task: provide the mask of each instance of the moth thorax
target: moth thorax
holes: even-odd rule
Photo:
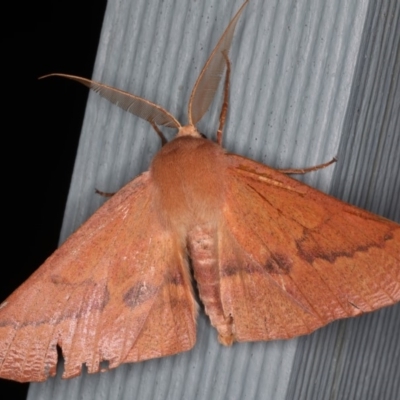
[[[218,145],[206,139],[183,136],[175,139],[163,147],[154,159],[150,170],[155,188],[155,204],[164,222],[175,227],[180,226],[189,231],[193,226],[217,220],[223,205],[224,189],[223,179],[224,171],[224,152]]]

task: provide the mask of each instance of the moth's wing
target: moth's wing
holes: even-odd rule
[[[99,371],[101,361],[108,360],[110,369],[120,364],[164,356],[191,349],[195,342],[195,319],[196,309],[184,253],[178,240],[173,233],[166,231],[159,223],[151,201],[152,184],[149,175],[145,173],[127,185],[107,202],[52,255],[33,275],[0,305],[0,377],[20,381],[41,381],[55,374],[57,359],[57,346],[61,347],[65,362],[64,379],[80,374],[83,362],[91,373]]]
[[[72,75],[57,73],[53,73],[40,78],[46,78],[52,76],[57,76],[67,78],[81,83],[119,107],[145,120],[164,126],[178,129],[182,125],[174,118],[175,117],[162,107],[145,99],[116,88],[104,84],[99,82]]]
[[[223,213],[224,221],[220,230],[219,257],[222,302],[225,315],[232,316],[235,339],[239,341],[267,340],[292,337],[308,333],[334,320],[357,315],[400,301],[400,225],[340,201],[261,164],[239,156],[228,155],[230,166],[227,173],[227,198]]]
[[[193,88],[189,102],[188,108],[189,124],[196,125],[200,120],[208,109],[213,100],[226,65],[226,61],[225,57],[228,53],[230,48],[236,24],[244,8],[248,2],[248,0],[246,0],[229,24],[222,35],[205,64]]]

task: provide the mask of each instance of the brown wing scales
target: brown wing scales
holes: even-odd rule
[[[229,170],[228,179],[229,194],[224,211],[225,223],[219,250],[224,311],[232,316],[237,340],[265,340],[290,337],[308,333],[336,319],[352,316],[388,305],[400,300],[400,225],[344,203],[253,161],[229,154],[232,165]],[[228,249],[235,249],[229,253]]]
[[[151,187],[148,172],[130,183],[109,201],[57,250],[36,273],[8,298],[0,310],[0,376],[22,381],[40,381],[55,374],[57,359],[57,345],[61,346],[65,362],[64,378],[80,375],[82,364],[86,364],[89,372],[99,371],[101,361],[108,360],[110,369],[122,363],[155,358],[188,350],[195,344],[195,307],[185,259],[176,237],[161,227],[150,200]]]

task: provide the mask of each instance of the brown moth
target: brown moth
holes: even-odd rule
[[[229,345],[236,341],[253,341],[289,338],[306,334],[337,319],[355,316],[400,301],[400,225],[335,199],[289,177],[285,174],[298,171],[278,171],[241,156],[228,153],[220,146],[227,107],[229,72],[228,53],[236,24],[247,0],[229,24],[205,65],[193,88],[188,108],[189,125],[183,126],[163,108],[147,100],[91,80],[61,74],[84,84],[119,106],[150,122],[165,143],[158,125],[178,128],[175,139],[164,145],[154,158],[148,171],[131,181],[107,202],[84,224],[22,285],[0,305],[0,377],[21,381],[42,381],[55,374],[57,359],[57,345],[61,347],[65,362],[64,378],[78,376],[84,362],[90,373],[99,372],[101,361],[108,360],[110,369],[126,363],[175,354],[192,348],[196,339],[196,305],[193,294],[189,265],[190,259],[200,298],[222,344]],[[209,107],[226,67],[225,94],[216,144],[204,138],[194,127]]]

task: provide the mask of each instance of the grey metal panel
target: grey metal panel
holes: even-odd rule
[[[378,9],[370,0],[251,0],[238,23],[231,53],[232,75],[229,113],[224,145],[228,150],[242,154],[276,167],[298,167],[320,163],[339,154],[337,166],[303,177],[306,182],[322,190],[335,192],[341,184],[345,191],[337,193],[347,199],[349,191],[361,193],[363,188],[385,176],[382,186],[371,184],[379,211],[392,218],[398,218],[399,175],[396,153],[399,144],[395,108],[398,104],[398,94],[392,94],[394,102],[380,124],[379,143],[389,143],[383,147],[374,145],[374,129],[366,132],[371,144],[364,147],[362,139],[350,141],[372,115],[380,116],[374,100],[359,112],[359,120],[350,119],[364,99],[384,96],[385,90],[357,91],[357,86],[366,87],[368,65],[375,63],[376,53],[368,53],[368,39],[380,32],[384,18],[376,19],[376,29],[373,22]],[[353,371],[373,371],[375,380],[368,381],[373,393],[389,400],[394,391],[383,392],[388,383],[382,373],[392,372],[389,382],[395,382],[393,374],[399,371],[399,305],[372,315],[333,324],[305,338],[286,341],[238,344],[226,349],[217,343],[215,332],[203,314],[199,318],[197,344],[192,351],[171,357],[122,366],[104,374],[87,375],[67,381],[56,378],[30,387],[28,399],[207,399],[246,399],[324,398],[362,398],[364,382],[351,380]],[[177,0],[121,0],[108,3],[93,79],[127,90],[162,105],[185,123],[187,101],[198,73],[227,24],[241,4],[241,0],[209,0],[199,1]],[[160,145],[158,139],[147,123],[124,112],[91,93],[88,103],[62,233],[62,241],[94,212],[104,200],[92,193],[94,188],[115,191],[146,168]],[[199,126],[209,137],[216,133],[219,97]],[[390,43],[398,45],[398,35],[388,32],[380,38],[390,53]],[[373,172],[365,175],[359,163],[363,158],[376,160]],[[365,359],[364,345],[370,336],[377,338],[370,352],[374,357]],[[398,89],[398,57],[392,64],[393,81]],[[393,15],[392,25],[398,23],[398,8],[389,8],[388,15]],[[382,335],[382,327],[392,333],[394,340]],[[381,362],[375,370],[367,363],[372,360]],[[365,69],[361,68],[364,54],[372,54],[365,62]],[[395,0],[380,3],[393,6]],[[379,368],[386,362],[387,369]]]
[[[364,29],[339,151],[339,160],[335,170],[331,193],[340,198],[400,222],[400,131],[399,127],[400,109],[400,3],[396,1],[370,2]],[[400,307],[398,305],[360,318],[338,321],[308,337],[299,338],[287,399],[400,399]]]

